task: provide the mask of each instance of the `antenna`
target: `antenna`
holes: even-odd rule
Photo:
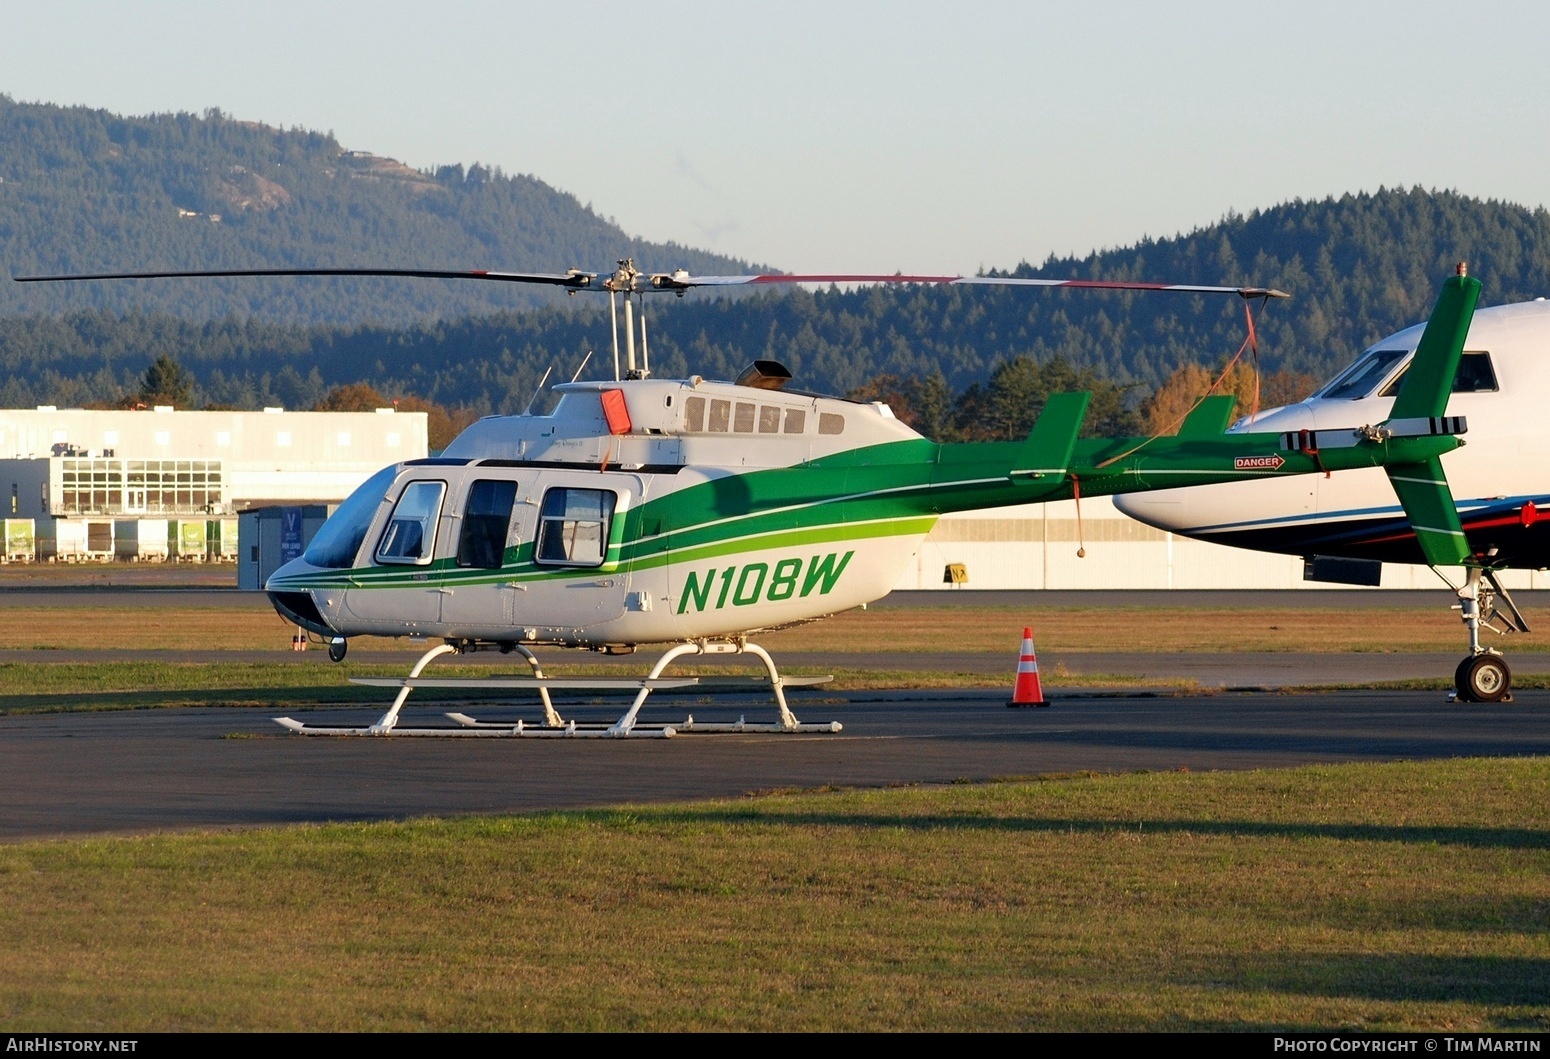
[[[589,350],[571,378],[570,383],[576,382],[592,356],[592,351]]]
[[[531,413],[531,409],[541,392],[544,385],[553,369],[552,363],[546,370],[535,390],[534,394],[525,408],[522,414],[525,416]]]

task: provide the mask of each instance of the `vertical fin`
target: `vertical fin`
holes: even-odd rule
[[[1428,566],[1462,565],[1471,555],[1439,458],[1432,457],[1419,463],[1386,465],[1385,470],[1416,535],[1417,540]]]
[[[1069,467],[1071,459],[1091,395],[1084,392],[1051,395],[1047,400],[1028,437],[1017,453],[1010,472],[1015,474],[1044,473],[1064,474]]]
[[[1236,402],[1236,396],[1229,394],[1218,394],[1205,397],[1184,419],[1177,432],[1179,438],[1205,438],[1221,436],[1225,431],[1230,422]]]
[[[1434,417],[1444,415],[1480,291],[1480,281],[1472,277],[1457,275],[1446,280],[1390,412],[1390,419]]]

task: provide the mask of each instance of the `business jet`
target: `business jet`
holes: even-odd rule
[[[1304,556],[1307,580],[1377,586],[1383,563],[1428,564],[1456,592],[1470,650],[1455,671],[1456,697],[1465,701],[1495,702],[1510,696],[1511,672],[1501,653],[1480,643],[1481,626],[1501,633],[1529,628],[1497,576],[1505,569],[1543,569],[1550,565],[1550,430],[1545,409],[1533,396],[1550,390],[1550,302],[1542,300],[1483,308],[1472,314],[1445,413],[1469,420],[1468,443],[1440,458],[1455,501],[1432,518],[1412,520],[1398,504],[1381,469],[1359,469],[1295,478],[1271,478],[1116,497],[1117,508],[1154,527],[1213,543]],[[1280,432],[1300,438],[1303,451],[1318,453],[1328,427],[1356,422],[1377,423],[1387,419],[1424,333],[1418,324],[1380,340],[1307,400],[1238,420],[1227,433]],[[1424,522],[1450,519],[1458,523],[1466,541],[1460,558],[1429,551]],[[1446,572],[1463,566],[1462,578]]]

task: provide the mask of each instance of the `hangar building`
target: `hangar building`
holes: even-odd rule
[[[385,464],[427,456],[427,415],[383,409],[362,413],[261,411],[178,411],[166,406],[134,411],[40,408],[29,410],[0,410],[0,506],[7,523],[6,558],[20,557],[22,531],[30,519],[38,559],[187,558],[233,561],[237,555],[237,514],[251,509],[281,505],[335,504]]]

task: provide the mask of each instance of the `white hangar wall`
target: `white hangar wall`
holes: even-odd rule
[[[1257,552],[1201,542],[1145,526],[1117,510],[1108,496],[1082,500],[1079,536],[1076,504],[1071,501],[956,514],[942,517],[924,542],[913,564],[895,586],[895,590],[959,590],[944,582],[945,567],[956,562],[965,565],[969,579],[962,591],[1001,589],[1334,589],[1352,587],[1304,580],[1302,557]],[[1444,586],[1427,567],[1416,565],[1384,564],[1380,588],[1436,590]],[[1509,571],[1501,578],[1508,589],[1550,588],[1550,575],[1537,571]],[[1457,584],[1463,571],[1448,571]],[[1085,547],[1086,558],[1077,557],[1078,547]]]

